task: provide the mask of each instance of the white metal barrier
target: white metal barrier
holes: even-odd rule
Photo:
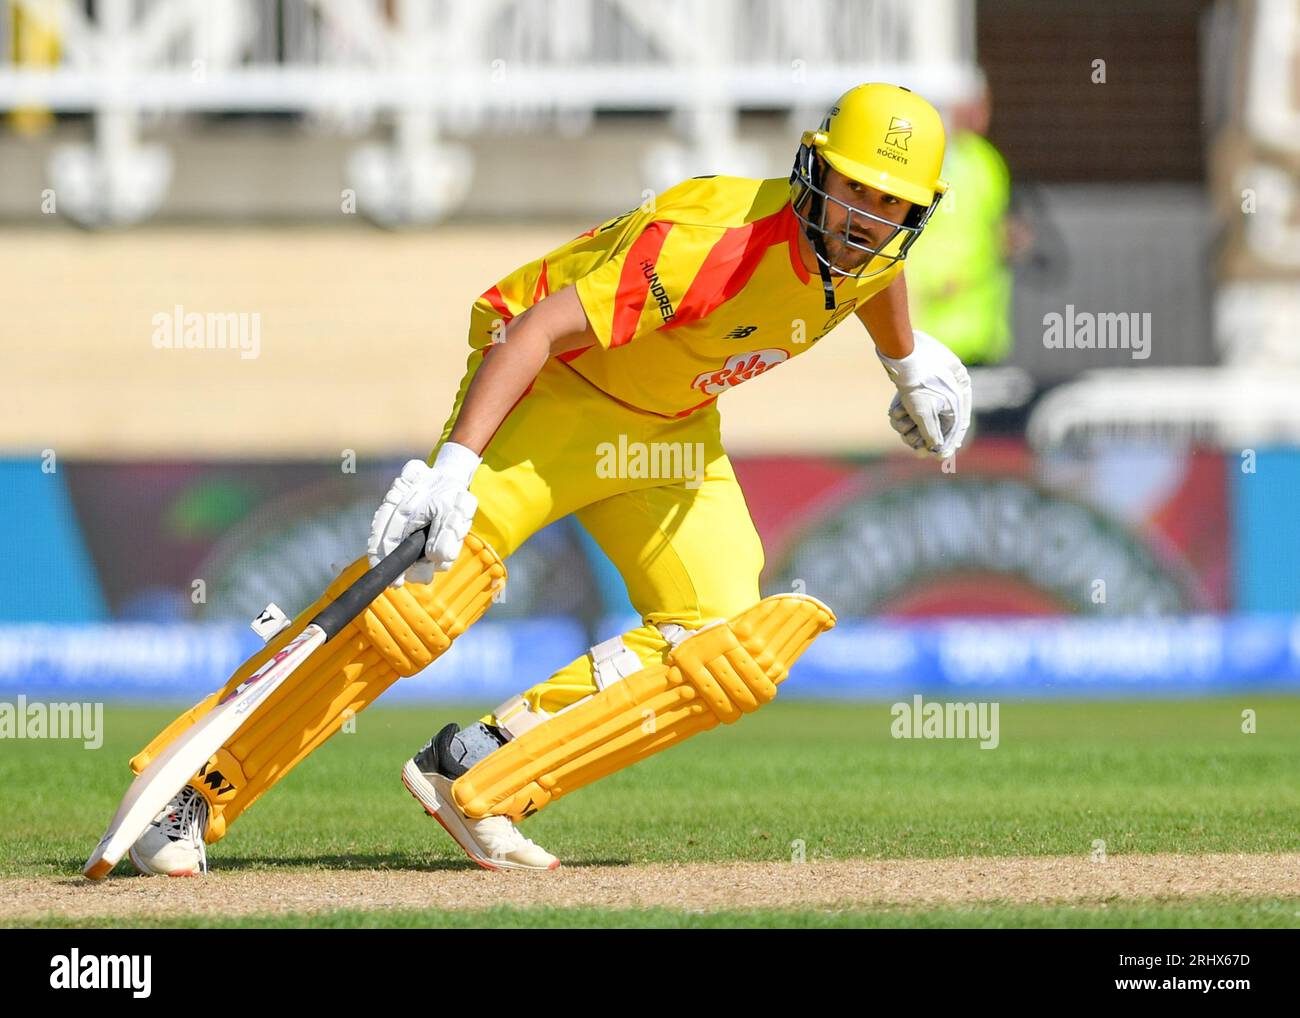
[[[1140,437],[1207,443],[1232,452],[1269,444],[1300,444],[1300,197],[1300,95],[1281,84],[1300,62],[1300,0],[1251,0],[1250,4],[1219,0],[1209,24],[1205,77],[1211,141],[1211,208],[1197,214],[1211,213],[1217,235],[1211,323],[1222,367],[1093,371],[1050,392],[1036,407],[1028,423],[1029,440],[1041,448],[1074,442]],[[1161,341],[1179,342],[1176,330]],[[1161,241],[1171,243],[1167,229]]]
[[[47,67],[5,38],[0,41],[0,109],[37,108],[94,115],[94,143],[57,149],[48,171],[62,210],[86,224],[135,222],[155,212],[167,190],[171,164],[165,146],[141,143],[142,127],[165,113],[288,111],[349,134],[361,134],[380,122],[393,125],[388,142],[359,146],[349,160],[348,177],[367,192],[369,213],[389,222],[432,222],[453,211],[464,195],[472,164],[456,137],[488,131],[530,129],[584,134],[598,111],[668,111],[681,142],[649,154],[648,178],[663,184],[717,165],[748,165],[737,131],[737,116],[746,108],[785,111],[805,126],[849,85],[868,80],[898,81],[945,105],[973,88],[973,5],[966,0],[508,0],[210,0],[96,0],[93,19],[73,0],[9,0],[4,32],[46,33],[57,41],[58,58]]]

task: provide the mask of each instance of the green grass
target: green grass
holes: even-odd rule
[[[1000,747],[982,751],[975,743],[892,739],[889,705],[779,703],[576,793],[529,821],[525,832],[572,864],[790,859],[797,838],[809,859],[1085,854],[1102,838],[1109,853],[1299,851],[1300,843],[1300,698],[1241,697],[1187,702],[1025,703],[1002,701]],[[375,707],[357,718],[357,733],[337,735],[245,815],[211,854],[219,868],[437,868],[466,865],[462,855],[410,799],[397,778],[403,761],[447,720],[469,720],[476,710]],[[49,740],[0,744],[0,876],[76,874],[128,783],[127,761],[175,712],[108,705],[104,746],[96,752]],[[1098,912],[1070,909],[1019,909],[979,914],[1022,923],[1036,917],[1117,918],[1125,908]],[[897,921],[896,914],[798,912],[781,920],[803,925]],[[544,912],[499,912],[499,921],[565,922]],[[970,912],[907,913],[906,922],[947,923]],[[1257,711],[1258,734],[1241,733],[1241,710]],[[655,924],[706,921],[697,916],[656,913]],[[1166,914],[1196,922],[1197,910],[1169,905]],[[600,912],[611,924],[643,919],[624,913]],[[1243,913],[1208,905],[1209,911],[1243,919]],[[340,913],[337,923],[368,921]],[[1291,904],[1278,913],[1294,920]]]
[[[294,913],[221,919],[198,917],[171,917],[167,919],[113,918],[109,920],[74,920],[55,918],[22,921],[22,927],[66,929],[111,926],[117,929],[179,928],[322,928],[335,929],[390,928],[414,929],[615,928],[716,929],[747,928],[847,929],[1032,928],[1295,928],[1300,926],[1300,900],[1280,898],[1241,900],[1203,898],[1178,901],[1142,901],[1103,906],[998,906],[942,909],[754,910],[691,912],[659,908],[636,910],[501,907],[451,913],[442,910],[394,911],[341,910],[317,915]]]

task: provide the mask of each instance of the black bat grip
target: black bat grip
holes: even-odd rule
[[[359,577],[341,594],[314,617],[310,624],[321,627],[329,640],[367,608],[396,578],[421,559],[425,545],[429,537],[429,525],[409,535],[388,555],[377,564]]]

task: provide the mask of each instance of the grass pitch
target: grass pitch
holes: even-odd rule
[[[1004,857],[1300,852],[1300,699],[1245,697],[1187,702],[1001,702],[999,747],[983,751],[975,741],[892,739],[889,704],[776,703],[732,727],[716,730],[555,803],[525,825],[525,833],[573,866],[617,866],[632,874],[645,864],[933,859]],[[474,718],[474,709],[376,707],[356,718],[356,733],[338,735],[265,796],[209,854],[214,874],[261,873],[287,878],[297,871],[453,871],[471,865],[399,784],[400,766],[443,722]],[[497,925],[792,925],[797,926],[1300,925],[1300,900],[1284,887],[1269,895],[1160,898],[1069,904],[1053,903],[1050,884],[1035,903],[991,900],[977,907],[925,908],[863,902],[843,909],[776,908],[756,910],[493,908],[491,875],[484,874],[482,907],[461,913],[458,923]],[[129,781],[125,760],[175,714],[174,709],[106,706],[104,746],[96,751],[53,741],[5,742],[0,752],[0,878],[74,878]],[[229,918],[238,925],[437,925],[441,912],[341,909],[304,915],[277,912]],[[6,906],[0,921],[22,924],[39,918],[16,902]],[[221,923],[221,917],[170,914],[167,922]],[[1257,733],[1243,733],[1242,711],[1255,711]],[[46,915],[43,923],[87,922]]]

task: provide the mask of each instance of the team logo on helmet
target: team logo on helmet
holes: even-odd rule
[[[908,150],[908,140],[912,133],[912,125],[909,119],[893,116],[884,139],[885,143],[896,147],[904,151]]]

